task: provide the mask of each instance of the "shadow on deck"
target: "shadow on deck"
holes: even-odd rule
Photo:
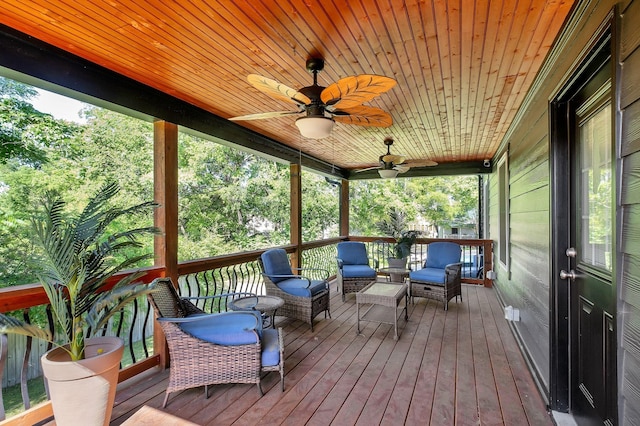
[[[355,296],[351,294],[344,303],[332,283],[331,320],[318,315],[313,334],[307,324],[277,316],[275,324],[285,331],[285,393],[280,391],[278,373],[269,373],[263,378],[262,385],[265,394],[261,399],[255,385],[216,385],[209,389],[209,398],[205,400],[203,387],[172,394],[165,409],[161,408],[169,371],[154,370],[120,385],[112,416],[112,425],[127,424],[176,425],[194,423],[198,425],[256,424],[327,425],[376,424],[491,425],[551,425],[552,421],[508,325],[494,290],[476,286],[463,285],[463,303],[451,301],[446,313],[441,304],[420,298],[409,308],[409,321],[399,320],[400,340],[393,340],[393,325],[361,322],[361,335],[356,334]],[[143,406],[143,410],[127,422]]]

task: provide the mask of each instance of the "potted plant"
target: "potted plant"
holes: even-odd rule
[[[387,261],[389,267],[406,268],[407,258],[411,253],[411,249],[420,234],[420,231],[414,230],[406,230],[407,225],[406,214],[402,211],[396,208],[392,208],[389,212],[388,218],[377,223],[378,230],[387,235],[391,236],[395,239],[395,243],[390,247],[387,254],[388,258]]]
[[[143,273],[134,273],[123,278],[110,290],[102,292],[103,285],[117,273],[153,255],[144,254],[116,260],[116,256],[125,249],[141,247],[138,236],[159,232],[153,226],[113,232],[108,227],[115,219],[150,211],[156,204],[148,201],[125,209],[110,206],[110,201],[120,191],[117,184],[108,182],[88,202],[83,211],[77,215],[65,214],[66,203],[59,197],[48,196],[43,203],[44,213],[42,220],[33,217],[32,222],[36,242],[43,252],[34,259],[37,276],[49,299],[56,328],[56,334],[0,313],[0,333],[15,333],[42,339],[55,344],[54,348],[42,356],[41,360],[51,399],[56,423],[60,425],[75,424],[80,420],[84,424],[108,424],[115,395],[119,366],[123,351],[123,341],[117,337],[85,338],[87,332],[97,333],[105,327],[109,319],[135,298],[149,293],[153,289],[148,286],[134,283]]]

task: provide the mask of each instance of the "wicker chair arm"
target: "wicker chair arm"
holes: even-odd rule
[[[325,269],[315,268],[295,268],[292,270],[300,272],[321,272],[324,274],[324,278],[322,278],[323,280],[327,280],[329,276],[329,271]],[[302,277],[305,278],[307,277]]]
[[[219,298],[238,297],[252,296],[256,296],[256,293],[244,292],[235,292],[231,293],[225,293],[217,295],[208,296],[188,297],[182,297],[180,298],[187,301],[194,300],[206,300]]]
[[[219,314],[205,314],[203,315],[195,315],[187,317],[179,317],[175,318],[167,317],[159,317],[156,319],[160,322],[168,322],[177,324],[180,323],[187,323],[203,321],[209,321],[213,318]],[[248,328],[245,330],[254,330],[259,328],[258,318],[254,315],[256,323],[254,328]],[[227,314],[243,314],[246,312],[230,312]]]
[[[337,262],[337,264],[338,268],[342,270],[344,265],[344,261],[342,259],[338,258],[336,258]]]
[[[457,273],[460,269],[462,267],[462,263],[460,262],[458,263],[453,263],[446,265],[445,270],[446,272],[453,273]]]

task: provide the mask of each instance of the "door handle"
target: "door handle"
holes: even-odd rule
[[[566,270],[561,270],[559,276],[560,274],[560,278],[564,280],[567,279],[574,281],[576,277],[576,275],[575,271],[571,269],[569,272],[565,271]]]

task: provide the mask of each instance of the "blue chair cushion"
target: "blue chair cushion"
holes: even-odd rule
[[[337,244],[337,257],[343,261],[344,265],[368,265],[368,258],[365,244],[360,242],[342,242]]]
[[[350,278],[371,277],[373,280],[376,276],[376,271],[372,268],[367,265],[344,265],[342,271],[342,276],[345,278]]]
[[[261,256],[265,274],[275,283],[288,279],[285,277],[270,277],[273,275],[293,275],[292,271],[286,251],[283,249],[271,249],[264,252]]]
[[[459,244],[448,242],[437,242],[428,244],[427,257],[425,264],[425,268],[435,268],[444,269],[449,264],[460,262],[461,256],[461,249]]]
[[[415,271],[411,271],[409,275],[411,280],[425,281],[427,282],[440,284],[444,285],[445,281],[445,269],[439,268],[432,268],[428,267]]]
[[[202,315],[200,314],[186,318],[201,317],[206,317],[203,319],[178,323],[181,329],[191,335],[202,340],[216,344],[231,346],[257,343],[259,337],[262,333],[262,319],[259,312],[225,312],[225,313]]]
[[[274,366],[279,365],[280,361],[280,356],[278,335],[278,331],[274,329],[263,329],[263,334],[261,342],[262,344],[262,348],[261,361],[263,366]]]
[[[310,285],[308,279],[296,278],[292,278],[290,279],[286,279],[277,283],[277,285],[281,290],[294,296],[307,297],[311,297],[326,289],[326,281],[322,280],[312,280]]]

